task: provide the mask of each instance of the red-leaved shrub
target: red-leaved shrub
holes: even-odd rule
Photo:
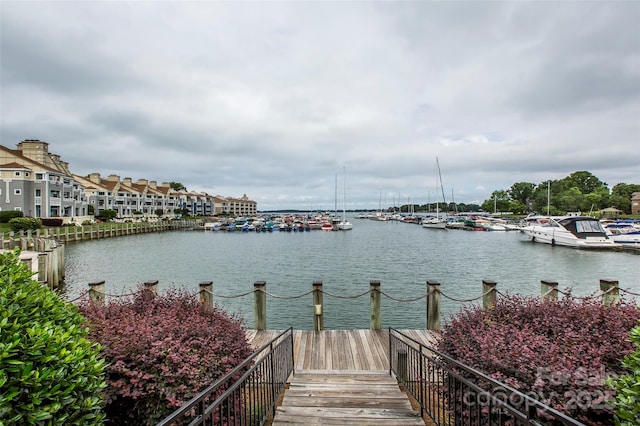
[[[604,382],[608,376],[617,376],[624,373],[621,363],[622,358],[635,349],[628,336],[640,317],[640,312],[634,302],[622,302],[614,306],[603,306],[599,298],[578,299],[568,296],[556,303],[544,302],[537,298],[508,296],[498,298],[493,310],[485,310],[479,306],[466,307],[445,326],[438,347],[440,351],[450,354],[459,361],[486,373],[490,376],[542,401],[552,407],[587,424],[594,425],[613,424],[613,409],[609,402],[614,393]]]
[[[182,290],[171,290],[163,295],[156,295],[148,290],[141,290],[132,297],[115,298],[104,307],[85,300],[79,308],[88,320],[90,338],[102,345],[102,353],[108,363],[107,373],[106,410],[108,421],[115,425],[136,425],[155,424],[191,398],[205,387],[231,370],[251,354],[251,348],[246,339],[241,322],[218,308],[205,309],[197,298]]]

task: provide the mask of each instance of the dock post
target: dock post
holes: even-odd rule
[[[266,291],[265,293],[266,281],[256,281],[254,284],[254,322],[256,330],[266,330]]]
[[[144,298],[143,298],[145,302],[154,299],[157,294],[157,292],[158,280],[154,280],[150,281],[144,282]]]
[[[48,263],[47,256],[46,252],[38,252],[38,281],[48,286],[47,281],[48,274],[47,267]]]
[[[616,305],[620,302],[619,285],[619,281],[615,280],[604,279],[600,279],[600,289],[603,293],[602,296],[602,302],[604,306],[611,306]]]
[[[543,302],[547,302],[556,303],[558,302],[558,282],[549,280],[541,280],[541,297]]]
[[[92,302],[98,305],[103,306],[105,305],[105,296],[104,292],[105,282],[103,279],[103,281],[93,282],[89,283],[89,295]]]
[[[213,309],[214,304],[213,301],[213,281],[208,281],[199,283],[200,293],[200,301],[205,309]]]
[[[315,281],[312,283],[313,293],[313,297],[314,315],[313,317],[314,331],[320,331],[324,329],[323,322],[323,302],[322,281]]]
[[[492,309],[495,307],[496,297],[497,292],[496,289],[496,285],[497,285],[496,281],[490,280],[482,280],[483,286],[483,307],[486,311],[486,309]]]
[[[440,289],[440,283],[437,281],[427,280],[427,305],[426,309],[427,317],[427,330],[441,330],[440,305],[441,296]]]
[[[380,281],[378,280],[370,280],[370,330],[381,330],[382,319],[381,316],[381,304]]]

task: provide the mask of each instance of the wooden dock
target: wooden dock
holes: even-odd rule
[[[295,330],[293,334],[294,356],[294,372],[287,390],[273,420],[273,425],[303,424],[308,425],[369,425],[374,424],[393,425],[425,425],[419,413],[413,410],[408,397],[399,387],[397,381],[389,373],[389,341],[388,330],[337,330],[309,331]],[[248,330],[246,336],[256,350],[281,332]],[[401,330],[406,334],[427,345],[433,345],[436,337],[430,330]]]

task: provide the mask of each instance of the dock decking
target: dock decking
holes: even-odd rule
[[[389,373],[389,330],[324,330],[320,332],[295,330],[293,334],[294,372],[281,404],[277,409],[272,425],[289,425],[293,424],[308,425],[425,425],[419,413],[413,410],[407,396],[399,387],[397,382]],[[281,332],[248,330],[246,336],[256,350]],[[436,337],[434,333],[426,330],[402,330],[405,334],[427,345],[433,345]]]
[[[382,370],[389,370],[389,362],[388,355],[389,341],[388,330],[324,330],[319,332],[303,330],[294,330],[293,334],[294,354],[294,370],[363,370],[367,371]],[[258,348],[279,334],[281,330],[269,330],[263,331],[247,330],[247,337],[254,348]],[[427,330],[399,330],[424,344],[432,346],[436,338],[434,332]]]

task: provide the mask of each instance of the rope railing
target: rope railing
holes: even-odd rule
[[[198,298],[203,305],[213,308],[215,299],[234,299],[254,295],[254,329],[259,330],[266,330],[266,310],[267,297],[282,300],[299,299],[309,295],[313,296],[314,330],[322,330],[324,321],[323,296],[339,299],[356,299],[370,295],[370,329],[381,330],[381,297],[400,303],[416,302],[426,298],[426,329],[431,330],[440,330],[440,302],[442,298],[458,303],[469,303],[482,300],[483,309],[494,309],[497,296],[507,297],[509,296],[498,289],[496,281],[482,280],[483,292],[479,296],[468,298],[455,297],[447,294],[440,289],[440,283],[435,281],[427,281],[427,292],[408,298],[397,297],[380,290],[380,281],[370,281],[370,288],[366,291],[355,294],[337,294],[324,290],[320,281],[314,282],[311,290],[292,295],[281,295],[268,292],[264,281],[255,281],[253,290],[237,294],[222,294],[213,291],[213,281],[200,283],[199,290],[191,295]],[[602,305],[613,305],[620,302],[622,294],[640,297],[640,294],[619,287],[618,281],[601,279],[599,291],[589,296],[575,296],[569,291],[560,290],[556,281],[541,280],[541,300],[553,303],[558,301],[559,295],[579,300],[602,299]],[[120,297],[135,296],[137,292],[121,294],[110,294],[104,290],[104,281],[89,284],[89,291],[70,301],[72,303],[88,295],[94,302],[105,304],[105,297]],[[157,294],[158,281],[149,281],[144,283],[143,289]]]

